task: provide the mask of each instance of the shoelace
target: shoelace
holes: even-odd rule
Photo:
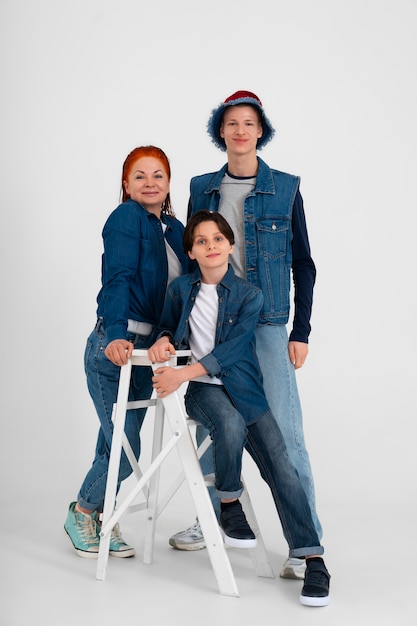
[[[113,528],[111,532],[111,539],[112,543],[115,543],[120,545],[125,543],[121,534],[119,524],[117,523]]]
[[[116,523],[111,532],[111,543],[114,547],[124,545],[126,545],[124,540],[121,534],[119,523]],[[99,519],[99,526],[101,526],[102,516],[102,514],[100,514]]]
[[[200,523],[197,521],[194,525],[188,528],[184,533],[185,534],[195,535],[199,536],[202,535],[201,526],[200,528]]]
[[[84,515],[81,519],[77,518],[81,528],[81,534],[83,541],[87,544],[95,544],[97,541],[97,526],[95,520],[91,517]]]

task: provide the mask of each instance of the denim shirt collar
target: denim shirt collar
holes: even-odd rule
[[[228,265],[228,270],[219,283],[222,286],[231,291],[234,279],[235,274],[233,269],[230,263]],[[201,281],[201,273],[199,267],[190,275],[190,285],[198,285]]]
[[[162,212],[159,219],[154,213],[149,211],[141,204],[132,198],[128,198],[124,203],[133,203],[133,205],[137,205],[143,212],[148,219],[155,220],[162,222],[167,228],[167,229],[172,230],[172,226],[169,222],[169,217],[166,213]]]

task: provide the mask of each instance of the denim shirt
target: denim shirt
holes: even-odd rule
[[[261,289],[264,296],[264,303],[259,322],[261,324],[285,325],[288,321],[290,309],[291,269],[294,282],[294,300],[295,304],[293,328],[289,339],[307,343],[311,329],[310,322],[316,270],[311,256],[302,199],[299,189],[300,178],[272,169],[258,157],[258,171],[254,188],[244,201],[244,224],[246,275],[247,280]],[[220,186],[227,168],[226,163],[218,172],[201,175],[191,178],[188,217],[202,209],[218,212],[220,201]]]
[[[104,246],[104,252],[102,256],[102,287],[97,297],[97,316],[103,318],[103,326],[107,333],[109,342],[115,339],[128,339],[127,320],[131,319],[157,325],[164,305],[168,275],[168,265],[164,235],[160,221],[157,216],[147,211],[136,201],[128,199],[112,212],[105,223],[102,234]],[[161,220],[167,226],[165,237],[180,261],[183,273],[190,272],[189,257],[183,252],[182,239],[184,227],[179,220],[161,213]]]
[[[216,327],[215,346],[212,352],[198,360],[206,369],[210,377],[219,377],[235,406],[248,424],[254,423],[269,410],[262,384],[262,377],[256,354],[254,332],[257,325],[263,300],[262,292],[234,274],[233,268],[229,265],[228,271],[217,286],[219,308]],[[189,349],[189,338],[190,334],[189,317],[201,284],[201,270],[197,269],[194,273],[178,277],[168,286],[166,302],[159,326],[159,335],[169,335],[177,350]]]

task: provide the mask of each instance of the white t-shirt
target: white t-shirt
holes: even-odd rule
[[[214,349],[215,341],[216,326],[218,314],[218,302],[217,285],[201,283],[201,286],[197,296],[189,318],[190,336],[190,347],[192,354],[192,362],[195,363]],[[219,378],[206,375],[193,379],[194,381],[220,385],[223,384]]]

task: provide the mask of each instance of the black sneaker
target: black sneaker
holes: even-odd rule
[[[328,605],[330,600],[329,595],[329,589],[330,575],[321,557],[314,557],[312,558],[306,559],[306,569],[304,583],[301,594],[300,599],[301,604],[308,606],[324,606]]]
[[[252,548],[257,546],[257,540],[247,521],[240,502],[237,500],[224,506],[223,502],[220,517],[220,527],[223,533],[224,540],[225,544],[231,547],[244,548]]]

